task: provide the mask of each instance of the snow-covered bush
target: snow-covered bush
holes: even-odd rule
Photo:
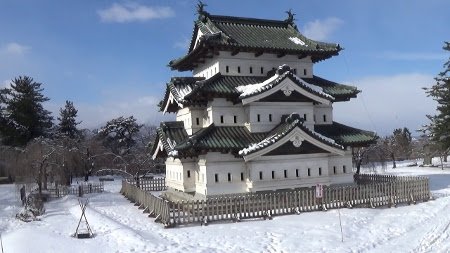
[[[19,213],[16,214],[16,218],[25,222],[28,222],[38,220],[40,220],[36,217],[39,216],[45,213],[45,210],[44,205],[42,199],[39,195],[31,194],[27,199],[26,204]]]

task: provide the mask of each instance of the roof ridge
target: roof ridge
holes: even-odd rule
[[[285,20],[266,19],[260,18],[242,17],[238,16],[220,15],[208,15],[208,17],[211,21],[222,22],[227,22],[232,23],[232,21],[237,21],[241,23],[252,23],[262,22],[286,26],[290,24],[290,23]],[[262,25],[260,24],[259,24],[257,25]]]

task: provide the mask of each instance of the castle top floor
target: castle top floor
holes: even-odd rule
[[[286,20],[272,20],[212,15],[205,11],[202,5],[199,5],[198,18],[195,23],[188,53],[180,58],[170,61],[169,65],[173,70],[186,71],[194,71],[195,76],[207,77],[219,72],[223,75],[266,75],[271,69],[286,63],[297,71],[298,76],[312,77],[312,63],[327,59],[338,54],[342,49],[339,44],[319,42],[308,38],[299,32],[294,21],[294,14],[289,11]],[[241,66],[235,63],[241,61]]]

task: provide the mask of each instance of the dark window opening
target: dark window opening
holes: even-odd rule
[[[234,116],[234,123],[237,123],[237,116]]]
[[[284,170],[284,177],[287,178],[288,177],[287,174],[287,170]]]
[[[322,175],[322,168],[319,167],[319,175]]]
[[[249,69],[249,73],[252,74],[253,72],[253,70],[251,66]]]
[[[260,70],[261,74],[265,73],[264,72],[264,68],[262,66]]]
[[[215,182],[219,182],[219,175],[217,174],[215,174]]]
[[[237,69],[238,73],[241,73],[241,69],[239,65]]]
[[[306,122],[307,120],[307,114],[302,115],[305,117],[303,117]]]
[[[316,122],[316,115],[314,113],[313,117],[313,121]]]
[[[272,114],[269,114],[269,121],[272,122]]]
[[[272,179],[276,178],[275,177],[275,173],[276,172],[272,171]]]
[[[304,71],[303,70],[305,77],[307,74],[307,70],[305,68]]]
[[[240,177],[241,175],[241,181],[244,181],[244,173],[241,173]]]
[[[299,169],[296,169],[296,177],[299,177]]]
[[[232,178],[231,173],[228,173],[228,182],[231,182]]]
[[[226,73],[229,73],[229,66],[226,66]]]
[[[323,115],[323,121],[326,122],[327,121],[326,116],[327,115]]]
[[[191,176],[190,170],[187,170],[187,177],[190,178]]]
[[[221,124],[222,123],[224,123],[224,118],[222,114],[220,117]]]
[[[262,180],[263,178],[263,173],[261,170],[259,173],[259,179]]]
[[[257,114],[257,121],[260,122],[260,114]]]
[[[308,176],[311,176],[311,170],[312,169],[308,168]]]
[[[335,174],[337,173],[336,168],[336,166],[333,166],[334,175]]]
[[[199,125],[200,125],[200,121],[199,118],[196,118],[196,124]]]
[[[346,173],[346,166],[344,164],[343,169],[343,173]]]

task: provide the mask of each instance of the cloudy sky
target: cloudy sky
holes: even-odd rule
[[[45,95],[52,100],[45,106],[56,114],[66,100],[72,100],[79,111],[79,117],[83,127],[97,127],[113,117],[134,115],[142,122],[157,124],[161,120],[172,119],[158,112],[156,105],[163,95],[165,84],[172,76],[189,76],[189,72],[175,73],[167,67],[168,62],[185,54],[193,28],[196,1],[167,1],[163,0],[145,1],[112,1],[0,0],[0,86],[6,87],[12,79],[20,75],[27,75],[42,83]],[[241,16],[282,20],[286,18],[285,11],[291,9],[296,15],[296,22],[301,32],[314,39],[341,44],[345,49],[339,56],[315,65],[315,74],[337,82],[353,84],[363,91],[358,98],[346,103],[335,103],[335,120],[385,135],[400,127],[407,127],[413,130],[426,122],[425,114],[434,114],[436,104],[426,96],[421,88],[432,85],[434,76],[440,71],[449,54],[442,50],[443,42],[450,40],[448,29],[450,22],[450,0],[423,1],[419,0],[402,1],[398,0],[376,1],[345,0],[337,1],[257,0],[249,1],[225,0],[205,0],[207,11],[213,14]]]

